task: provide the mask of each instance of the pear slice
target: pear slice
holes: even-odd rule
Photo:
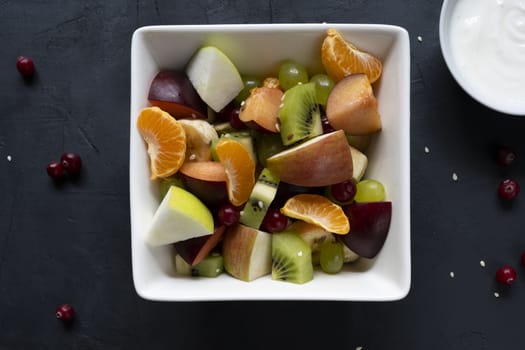
[[[220,112],[225,106],[237,96],[244,86],[241,76],[232,61],[221,51],[217,48],[212,46],[207,46],[198,50],[189,63],[186,69],[186,73],[192,84],[195,89],[204,102],[216,112]]]
[[[214,223],[212,214],[204,204],[195,196],[189,192],[177,186],[171,186],[154,215],[151,226],[146,236],[146,242],[152,246],[160,246],[186,240],[191,238],[209,235],[214,231]]]

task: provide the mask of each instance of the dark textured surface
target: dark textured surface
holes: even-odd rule
[[[370,349],[492,349],[501,350],[524,349],[522,335],[525,298],[525,268],[517,262],[525,244],[523,228],[523,198],[510,207],[503,207],[496,197],[497,184],[506,175],[524,181],[525,121],[492,112],[472,100],[459,88],[447,70],[439,48],[438,23],[441,0],[262,1],[58,1],[0,0],[0,251],[0,349],[203,349],[212,348],[265,349],[275,348]],[[140,299],[134,291],[131,277],[128,178],[130,37],[135,28],[147,24],[307,22],[391,23],[407,28],[411,38],[412,62],[411,106],[412,224],[412,289],[405,300],[385,303],[313,302],[152,303]],[[80,152],[85,164],[83,180],[55,188],[45,173],[46,163],[59,157],[64,149]],[[493,161],[493,147],[502,142],[524,154],[511,168],[503,170]],[[19,54],[33,56],[39,74],[31,84],[25,84],[14,67]],[[494,283],[495,269],[504,262],[517,266],[518,281],[505,291]],[[56,304],[64,301],[76,305],[78,321],[67,330],[53,317]],[[452,181],[452,172],[458,173],[458,181]]]

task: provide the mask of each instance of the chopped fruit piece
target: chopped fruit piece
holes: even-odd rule
[[[223,258],[220,254],[216,253],[212,253],[204,258],[204,259],[197,264],[193,266],[189,264],[179,255],[174,255],[174,265],[176,273],[182,275],[196,277],[216,277],[220,275],[223,271]]]
[[[231,60],[221,51],[217,47],[208,46],[200,49],[192,58],[187,67],[186,72],[194,87],[200,96],[215,112],[219,112],[239,94],[244,87],[242,79],[237,69]]]
[[[343,235],[348,233],[350,230],[350,225],[349,220],[340,206],[332,202],[324,196],[312,194],[299,194],[289,199],[281,209],[282,213],[289,217],[297,219],[317,225],[330,232]]]
[[[228,195],[226,183],[226,173],[223,165],[218,162],[209,161],[205,162],[185,162],[180,170],[181,178],[185,188],[196,196],[207,205],[212,208],[217,208],[226,203],[228,203]]]
[[[297,233],[310,247],[312,252],[312,261],[314,265],[319,265],[319,254],[321,245],[326,241],[335,241],[335,236],[321,227],[315,224],[310,223],[298,220],[289,225],[288,229],[286,230]]]
[[[270,132],[278,133],[278,121],[279,113],[283,92],[279,89],[275,89],[263,87],[257,87],[251,90],[251,93],[242,106],[239,115],[240,120],[250,126],[250,124],[256,124],[252,128],[256,129],[261,128]]]
[[[171,115],[157,107],[147,107],[142,110],[139,115],[137,121],[137,128],[142,137],[148,145],[147,152],[150,158],[151,180],[171,176],[177,172],[184,162],[186,150],[186,136],[183,128]]]
[[[377,101],[367,77],[363,74],[353,74],[339,81],[335,86],[329,96],[326,107],[326,116],[331,126],[336,129],[343,129],[347,134],[354,135],[366,135],[381,131],[382,125],[378,109]]]
[[[287,149],[268,158],[266,162],[268,169],[277,177],[282,181],[293,185],[315,187],[326,186],[341,182],[352,177],[353,171],[353,165],[351,151],[343,131],[339,130],[331,133],[324,134]]]
[[[227,272],[234,277],[244,281],[251,281],[265,275],[270,274],[272,267],[272,235],[262,231],[239,224],[227,228],[223,242],[222,249],[224,260],[224,267]]]
[[[500,284],[505,285],[510,285],[515,281],[517,274],[515,269],[511,266],[506,265],[499,268],[496,273],[496,279]]]
[[[353,176],[352,176],[354,181],[358,182],[361,180],[365,173],[368,165],[368,157],[363,153],[356,148],[352,146],[350,146],[352,156],[353,168]]]
[[[202,236],[191,238],[187,240],[177,242],[173,245],[176,251],[189,265],[194,266],[198,264],[217,246],[221,239],[225,230],[225,226],[220,226],[210,235]]]
[[[223,163],[227,177],[226,180],[229,199],[232,204],[236,206],[243,205],[248,199],[251,193],[255,183],[255,162],[253,157],[247,149],[240,142],[230,139],[224,138],[219,140],[216,146],[216,152],[221,164]]]
[[[240,92],[235,99],[235,104],[240,105],[249,97],[252,90],[253,89],[261,86],[261,84],[260,80],[254,77],[248,76],[243,76],[242,78],[244,86],[242,90]]]
[[[281,213],[279,209],[275,208],[269,208],[267,211],[262,223],[261,228],[266,232],[273,233],[282,231],[287,227],[288,223],[288,219],[285,215]]]
[[[271,252],[272,264],[271,269],[272,275],[272,279],[277,280],[300,284],[305,283],[313,279],[313,273],[312,254],[309,245],[299,237],[296,233],[290,232],[282,232],[271,235]]]
[[[500,184],[498,188],[498,193],[501,199],[506,200],[511,200],[515,198],[516,198],[520,191],[520,187],[518,182],[514,180],[510,179],[504,179]]]
[[[173,71],[161,71],[156,75],[151,84],[148,95],[148,100],[152,106],[156,106],[167,112],[177,119],[182,118],[193,118],[206,119],[207,113],[207,107],[196,91],[188,78],[183,72]]]
[[[247,202],[244,207],[240,218],[240,222],[245,225],[254,228],[259,229],[272,202],[275,197],[279,183],[279,179],[274,176],[266,167],[261,172]]]
[[[182,119],[178,121],[185,131],[186,137],[186,161],[193,161],[197,162],[204,161],[208,161],[212,160],[211,149],[212,142],[218,140],[218,135],[216,130],[211,124],[204,120],[198,120]]]
[[[267,77],[263,82],[263,86],[269,88],[271,88],[282,89],[282,87],[280,85],[279,79],[274,77]]]
[[[327,35],[323,42],[321,50],[321,56],[323,65],[328,75],[336,82],[351,74],[362,73],[366,74],[372,84],[381,76],[382,70],[382,63],[379,59],[368,53],[360,50],[351,43],[346,41],[336,29],[327,29]]]
[[[391,220],[392,210],[392,206],[391,202],[372,202],[368,203],[354,203],[344,206],[343,209],[349,220],[352,226],[352,230],[350,234],[338,237],[347,247],[360,256],[367,258],[374,258],[383,246],[388,234]]]
[[[214,223],[212,214],[206,206],[195,196],[191,193],[179,187],[172,186],[159,206],[153,217],[151,225],[146,236],[146,242],[152,246],[160,246],[187,240],[191,238],[209,235],[214,231]]]

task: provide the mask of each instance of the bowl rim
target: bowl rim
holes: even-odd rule
[[[258,300],[306,300],[361,301],[393,301],[405,298],[409,293],[411,286],[411,238],[410,215],[410,144],[409,140],[410,118],[410,47],[408,31],[400,26],[387,24],[306,23],[302,24],[292,23],[283,23],[277,24],[266,23],[262,24],[219,24],[193,25],[152,25],[138,28],[134,31],[132,39],[131,69],[133,73],[135,56],[133,52],[134,42],[138,36],[145,32],[209,32],[213,30],[220,30],[226,32],[236,32],[240,30],[252,32],[279,31],[297,31],[320,30],[330,28],[342,28],[349,31],[361,31],[365,32],[386,31],[396,38],[402,47],[402,66],[408,74],[406,88],[407,93],[400,103],[408,130],[403,130],[403,136],[407,136],[402,144],[402,151],[407,153],[408,159],[404,159],[403,168],[408,176],[402,198],[408,201],[407,210],[403,214],[401,218],[403,225],[407,232],[403,238],[403,250],[407,253],[402,257],[406,272],[398,286],[396,282],[396,291],[390,294],[366,298],[366,297],[355,298],[342,297],[338,298],[314,297],[311,293],[305,296],[300,294],[293,298],[272,295],[266,299],[258,297],[247,296],[241,298],[215,297],[211,295],[207,297],[200,296],[194,297],[190,295],[174,295],[169,297],[155,295],[150,289],[138,285],[136,275],[137,271],[134,248],[133,218],[131,218],[132,227],[131,229],[132,267],[133,281],[137,294],[144,299],[158,301],[213,301]],[[133,214],[133,196],[130,196],[130,209]],[[130,166],[130,192],[132,184],[132,170]],[[133,77],[131,77],[131,89],[133,92]],[[130,102],[133,113],[133,96]],[[130,151],[130,163],[134,155]],[[133,124],[130,125],[133,133]],[[132,121],[135,116],[131,115]]]
[[[441,52],[448,69],[456,82],[471,98],[483,105],[497,112],[514,116],[525,116],[525,104],[513,108],[503,104],[499,104],[497,99],[486,100],[470,82],[470,81],[463,76],[457,66],[450,47],[450,19],[458,2],[462,0],[444,0],[441,7],[439,22],[439,39]]]

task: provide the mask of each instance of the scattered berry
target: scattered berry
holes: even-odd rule
[[[78,176],[80,172],[82,166],[82,162],[81,158],[78,154],[69,152],[62,155],[60,160],[65,171],[71,176]]]
[[[506,200],[510,200],[514,199],[518,195],[520,191],[520,187],[518,183],[514,180],[510,179],[504,179],[500,184],[498,188],[498,193],[501,199]]]
[[[58,181],[62,179],[64,175],[64,169],[61,162],[52,162],[47,165],[47,172],[48,174],[53,180]]]
[[[218,217],[221,224],[226,226],[230,226],[235,224],[239,222],[240,216],[240,212],[238,208],[231,204],[226,204],[220,208],[218,212]]]
[[[23,56],[18,56],[16,64],[17,68],[21,75],[25,78],[31,78],[34,74],[35,70],[34,63],[31,58]]]
[[[234,109],[233,107],[229,113],[229,121],[232,127],[235,129],[239,130],[246,129],[246,124],[240,120],[239,113],[240,115],[240,108],[236,107]]]
[[[324,114],[321,118],[322,127],[323,131],[323,133],[329,133],[335,131],[335,130],[330,123],[325,115]]]
[[[496,279],[500,284],[505,285],[511,285],[514,281],[516,278],[516,272],[514,268],[506,265],[499,268],[496,273]]]
[[[332,185],[330,189],[332,197],[338,202],[345,203],[351,201],[354,197],[357,191],[356,183],[351,179]]]
[[[288,223],[288,217],[281,213],[281,211],[277,208],[269,208],[262,223],[261,228],[265,231],[271,233],[283,231],[287,227]]]
[[[75,316],[75,312],[73,308],[70,304],[60,304],[56,309],[56,318],[62,320],[62,321],[67,323],[71,322],[74,318]]]
[[[516,158],[516,153],[513,151],[505,147],[503,147],[498,150],[497,155],[497,162],[502,166],[507,166],[511,164]]]

